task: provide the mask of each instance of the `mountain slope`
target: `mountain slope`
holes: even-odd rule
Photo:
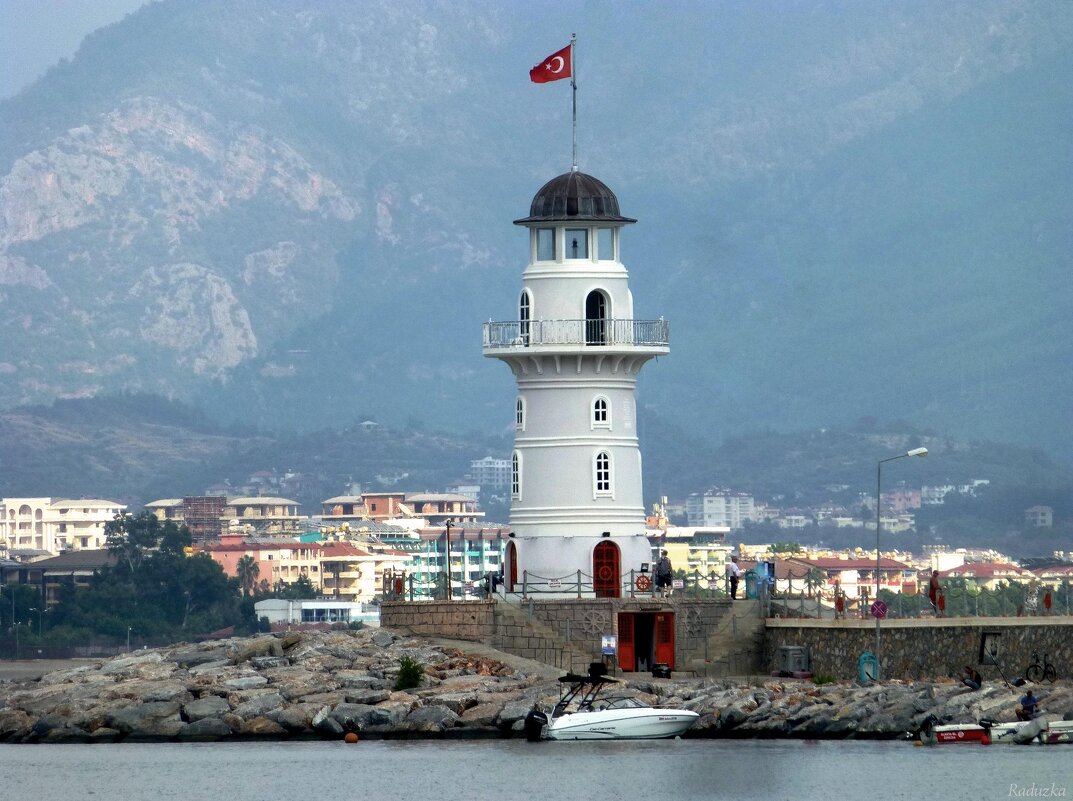
[[[581,168],[607,181],[638,225],[625,232],[624,252],[640,317],[668,316],[672,324],[672,356],[646,368],[641,397],[675,424],[713,439],[765,427],[793,430],[872,415],[961,434],[1069,449],[1073,351],[1071,265],[1070,73],[1073,69],[1073,7],[1066,3],[961,2],[936,5],[673,4],[659,10],[594,2],[575,9],[499,9],[484,3],[317,2],[197,4],[163,0],[89,36],[78,53],[0,109],[0,406],[120,391],[149,391],[199,402],[216,419],[308,430],[339,425],[361,414],[454,429],[477,413],[491,435],[509,428],[513,380],[479,355],[481,320],[513,318],[525,250],[523,233],[511,226],[541,184],[569,167],[569,88],[527,84],[527,68],[578,29]]]

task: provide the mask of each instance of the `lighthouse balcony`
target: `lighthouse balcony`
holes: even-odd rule
[[[669,346],[668,322],[664,320],[600,319],[579,319],[581,320],[489,321],[483,325],[483,345],[486,355],[497,355],[514,350],[524,350],[536,348],[585,347],[599,347],[666,350]]]

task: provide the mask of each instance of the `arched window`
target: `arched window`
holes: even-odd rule
[[[608,399],[603,396],[597,396],[592,403],[591,416],[591,429],[604,428],[611,429],[610,406]]]
[[[607,345],[607,322],[608,308],[607,297],[602,291],[594,290],[586,296],[585,308],[586,322],[585,326],[586,332],[586,345]]]
[[[531,298],[528,290],[523,290],[520,297],[519,304],[519,335],[521,339],[521,344],[528,346],[530,339]]]
[[[521,431],[525,431],[525,402],[522,397],[518,397],[516,401],[516,430]]]
[[[511,475],[511,490],[512,498],[517,499],[521,497],[521,484],[520,461],[520,454],[516,451],[512,454]]]
[[[610,454],[604,450],[596,454],[593,464],[594,496],[608,496],[612,494],[611,459]]]

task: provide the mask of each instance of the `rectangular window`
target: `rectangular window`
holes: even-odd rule
[[[554,246],[554,229],[537,229],[537,261],[551,261],[555,259]]]
[[[613,238],[613,229],[607,228],[599,228],[597,231],[597,256],[599,260],[606,261],[610,261],[614,260]]]
[[[589,257],[588,248],[588,229],[566,229],[565,234],[566,259],[585,259]]]

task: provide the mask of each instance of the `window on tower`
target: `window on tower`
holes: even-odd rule
[[[588,229],[566,229],[565,234],[566,259],[586,259],[589,257],[588,248]]]
[[[604,496],[611,495],[612,491],[611,472],[611,458],[609,453],[605,451],[597,452],[594,462],[594,487],[595,495],[600,496]]]
[[[607,398],[601,396],[594,399],[592,404],[591,425],[592,428],[611,428],[610,413],[610,406]]]
[[[525,431],[525,403],[523,398],[519,397],[516,400],[516,430],[521,431]]]
[[[521,497],[520,454],[516,451],[512,454],[511,475],[511,492],[513,500]]]
[[[615,258],[613,240],[613,229],[609,228],[599,228],[596,232],[597,256],[600,261],[613,261]]]
[[[555,257],[554,245],[555,233],[554,229],[548,228],[536,229],[536,235],[537,261],[553,261]]]

